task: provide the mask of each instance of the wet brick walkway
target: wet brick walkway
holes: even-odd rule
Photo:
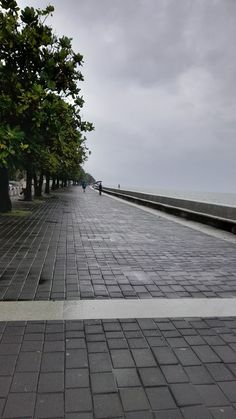
[[[107,418],[126,419],[236,419],[236,320],[229,318],[225,319],[159,319],[126,320],[46,322],[18,322],[0,323],[1,336],[0,355],[0,418],[12,418],[103,419]]]
[[[200,298],[236,296],[236,244],[224,241],[189,228],[130,206],[125,203],[116,201],[104,195],[100,197],[96,192],[88,190],[84,195],[79,187],[73,187],[65,191],[60,192],[44,203],[32,206],[33,213],[30,217],[0,217],[0,300],[50,300],[105,298],[156,298],[161,297],[170,298],[193,297]]]
[[[0,417],[10,419],[236,419],[236,318],[219,318],[206,319],[202,318],[96,320],[70,321],[0,322]],[[219,239],[149,213],[89,190],[84,195],[79,188],[75,187],[58,193],[43,203],[26,204],[32,211],[31,217],[0,217],[0,300],[50,300],[108,298],[171,298],[194,297],[203,298],[236,296],[236,244]]]

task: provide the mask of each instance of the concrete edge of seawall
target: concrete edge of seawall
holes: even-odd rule
[[[196,221],[222,229],[236,234],[236,207],[232,207],[223,205],[194,201],[171,197],[162,196],[133,191],[124,190],[104,187],[103,190],[104,192],[140,205],[146,206],[187,219]]]

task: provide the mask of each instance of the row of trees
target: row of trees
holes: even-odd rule
[[[56,187],[60,180],[65,183],[70,179],[77,181],[81,175],[81,165],[87,157],[87,152],[85,132],[90,131],[94,128],[91,123],[81,120],[81,110],[84,102],[78,84],[83,78],[80,68],[83,62],[82,55],[73,51],[70,37],[57,37],[53,32],[52,28],[45,23],[48,16],[52,14],[54,10],[53,6],[49,6],[44,10],[27,7],[21,10],[15,0],[0,0],[0,212],[11,211],[11,204],[8,191],[8,178],[9,170],[18,169],[26,171],[26,186],[25,199],[32,200],[31,186],[34,181],[35,196],[41,196],[43,180],[46,177],[46,192],[49,192],[49,180],[53,178],[53,186]]]

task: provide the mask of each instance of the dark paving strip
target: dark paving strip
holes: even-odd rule
[[[0,300],[50,300],[108,298],[175,298],[190,297],[203,298],[236,296],[236,244],[213,237],[161,217],[145,212],[140,209],[98,194],[90,189],[84,195],[78,187],[72,187],[67,190],[59,192],[52,198],[40,205],[32,205],[32,216],[25,218],[0,217]]]
[[[74,321],[58,322],[12,322],[0,323],[0,418],[30,418],[101,419],[105,418],[128,419],[179,419],[206,418],[236,419],[236,318],[193,319],[139,319]]]

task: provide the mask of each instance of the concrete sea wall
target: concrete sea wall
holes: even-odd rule
[[[202,222],[203,223],[211,225],[236,233],[236,207],[233,207],[222,205],[183,199],[156,195],[139,192],[104,187],[103,189],[106,193],[143,205],[147,206],[179,216],[190,219]]]

